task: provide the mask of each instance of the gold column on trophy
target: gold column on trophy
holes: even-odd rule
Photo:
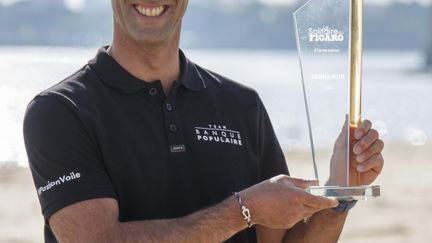
[[[360,185],[360,173],[356,172],[356,156],[353,152],[353,147],[356,141],[354,136],[354,132],[361,122],[362,85],[362,52],[363,20],[363,0],[351,0],[351,27],[350,50],[350,95],[349,118],[349,161],[351,169],[351,173],[349,173],[350,179],[350,185]]]

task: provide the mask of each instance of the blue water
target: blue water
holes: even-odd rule
[[[432,127],[429,123],[432,119],[432,74],[418,72],[423,60],[420,52],[365,52],[364,59],[364,95],[363,112],[365,117],[374,121],[375,127],[379,130],[387,143],[404,143],[420,146],[432,143]],[[285,150],[308,149],[309,144],[305,111],[302,92],[297,54],[291,51],[282,51],[214,50],[185,50],[186,54],[193,60],[201,65],[254,88],[257,90],[267,108],[280,141]],[[22,119],[27,103],[37,93],[61,80],[79,68],[95,55],[97,48],[21,47],[0,47],[0,163],[15,162],[25,166],[27,162],[22,136]],[[332,120],[337,116],[331,108],[326,111],[332,118],[323,118],[322,124],[333,124],[330,130],[338,130],[340,121]],[[332,137],[323,145],[331,147]]]

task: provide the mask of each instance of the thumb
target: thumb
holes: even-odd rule
[[[339,135],[336,141],[335,146],[346,146],[346,144],[348,141],[348,128],[349,118],[348,114],[346,114],[344,123]]]

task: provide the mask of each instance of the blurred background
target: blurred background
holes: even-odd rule
[[[352,211],[339,242],[432,242],[432,197],[429,186],[432,182],[432,125],[432,2],[428,0],[365,0],[364,21],[364,116],[372,120],[386,142],[385,156],[386,164],[384,172],[376,183],[381,185],[382,194],[380,198],[361,203]],[[108,0],[0,0],[0,192],[0,242],[43,242],[43,221],[29,170],[22,137],[22,122],[25,109],[29,101],[39,92],[62,80],[81,67],[96,54],[99,47],[110,43],[112,28],[111,4]],[[189,8],[183,23],[182,47],[190,58],[201,65],[254,88],[258,91],[268,110],[293,176],[302,174],[302,165],[311,163],[308,136],[292,17],[292,12],[306,2],[293,0],[190,0]]]

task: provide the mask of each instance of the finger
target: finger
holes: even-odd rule
[[[317,208],[310,207],[306,205],[303,205],[304,212],[302,216],[302,217],[306,223],[316,212],[320,211],[320,209],[315,209]]]
[[[301,198],[301,202],[305,205],[317,209],[315,210],[319,210],[336,207],[338,205],[338,201],[334,198],[330,198],[318,196],[314,196],[314,195],[308,193],[304,193],[302,197]]]
[[[383,151],[384,147],[384,143],[382,140],[378,139],[373,145],[356,157],[357,162],[362,163],[366,161],[376,154],[380,154]]]
[[[341,130],[341,134],[340,132],[341,135],[345,135],[348,133],[346,132],[348,129],[348,125],[349,123],[348,118],[349,120],[348,115],[348,113],[345,117],[345,120],[343,126]]]
[[[278,183],[280,181],[285,178],[289,178],[289,176],[282,174],[280,175],[278,175],[273,177],[268,181],[271,183]]]
[[[307,205],[303,205],[304,213],[302,218],[307,221],[316,213],[323,210],[327,209],[329,208],[319,208],[311,207]],[[336,205],[333,207],[331,208],[337,207],[337,205]]]
[[[342,131],[346,131],[348,128],[348,122],[349,116],[350,115],[346,114],[343,128],[342,127]]]
[[[379,139],[379,134],[377,130],[371,129],[368,133],[359,140],[353,148],[353,152],[357,155],[359,155],[365,151],[366,150]]]
[[[368,160],[357,166],[357,171],[361,172],[362,173],[370,171],[373,171],[377,173],[378,174],[380,174],[383,168],[384,164],[384,160],[382,155],[380,154],[375,154]]]
[[[315,212],[307,212],[309,213],[305,213],[303,216],[303,217],[306,221],[310,218],[312,217]]]
[[[361,125],[356,129],[355,134],[355,138],[358,140],[362,138],[365,134],[367,134],[372,127],[372,125],[371,121],[367,120],[363,120],[365,121],[362,121]]]

